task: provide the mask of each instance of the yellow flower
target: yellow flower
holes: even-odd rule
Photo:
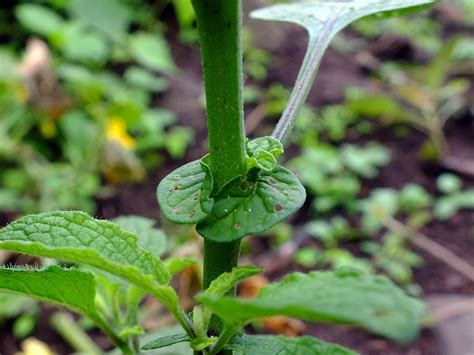
[[[54,353],[45,343],[35,338],[27,338],[26,340],[22,342],[22,348],[23,352],[16,354],[19,355],[53,355]]]
[[[107,126],[107,130],[106,134],[108,139],[118,142],[122,148],[129,150],[133,149],[135,145],[135,141],[133,137],[128,134],[124,120],[119,117],[111,117],[108,122]]]

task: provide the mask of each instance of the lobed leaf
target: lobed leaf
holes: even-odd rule
[[[212,186],[212,179],[209,174],[205,172],[206,166],[201,160],[196,160],[177,169],[163,179],[158,186],[157,191],[157,198],[162,212],[166,219],[172,222],[180,224],[193,224],[198,223],[207,217],[211,210],[213,201],[210,197]]]
[[[95,318],[96,314],[94,303],[96,288],[96,282],[92,273],[80,271],[76,269],[63,269],[57,266],[51,266],[43,270],[33,269],[0,268],[0,291],[27,296],[58,305]]]
[[[418,331],[418,325],[423,310],[422,303],[408,296],[385,277],[367,275],[357,271],[340,270],[333,272],[313,272],[309,274],[294,273],[286,277],[281,281],[263,288],[260,293],[255,299],[249,300],[227,297],[217,297],[204,294],[198,295],[197,299],[210,309],[227,323],[244,325],[255,319],[277,315],[299,318],[310,321],[323,322],[333,322],[357,325],[387,337],[401,341],[407,341],[414,338]]]
[[[229,242],[247,236],[264,232],[296,211],[303,205],[306,195],[304,188],[293,173],[284,167],[278,166],[271,172],[262,171],[251,189],[244,187],[251,192],[238,197],[232,194],[222,196],[215,202],[211,213],[209,217],[197,225],[197,230],[204,238],[217,242]]]
[[[301,354],[324,355],[356,355],[357,353],[338,345],[325,342],[316,338],[308,336],[296,337],[257,335],[235,336],[225,347],[228,350],[235,351],[243,355],[267,354],[290,355]]]

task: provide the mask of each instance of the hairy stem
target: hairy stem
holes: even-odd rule
[[[245,171],[245,137],[243,119],[242,80],[242,62],[241,33],[242,19],[241,0],[191,0],[196,14],[201,46],[207,109],[209,148],[212,173],[217,191],[228,182]]]
[[[326,39],[328,35],[333,29],[336,20],[337,20],[339,13],[334,13],[326,23],[322,33],[318,34],[309,33],[309,38],[308,47],[305,56],[289,101],[279,121],[272,134],[273,137],[285,144],[294,126],[295,121],[308,96],[311,89],[323,55],[329,43]]]
[[[215,185],[215,191],[219,190],[227,183],[245,172],[246,158],[242,92],[242,52],[241,43],[242,9],[241,0],[192,0],[193,5],[196,15],[202,53],[202,60],[206,98],[209,147],[210,157],[210,166]],[[205,241],[204,262],[204,289],[208,287],[212,281],[222,273],[230,271],[237,265],[240,251],[240,241],[228,243],[218,243]],[[222,322],[214,316],[210,323],[210,331],[217,334],[222,331]]]

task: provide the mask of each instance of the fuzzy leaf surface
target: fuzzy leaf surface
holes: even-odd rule
[[[140,246],[150,251],[157,256],[161,256],[166,250],[166,237],[163,231],[154,227],[155,221],[150,219],[139,216],[121,216],[111,221],[124,230],[134,233],[138,238],[138,242]]]
[[[423,305],[418,301],[408,296],[385,277],[368,275],[352,270],[340,270],[333,272],[314,272],[307,274],[295,273],[286,277],[281,281],[263,288],[255,299],[249,300],[227,297],[214,297],[204,294],[198,295],[197,299],[228,323],[235,324],[245,324],[255,319],[277,315],[282,315],[317,322],[332,322],[350,324],[363,327],[375,333],[400,341],[407,341],[412,339],[417,335],[420,318],[423,311]]]
[[[336,344],[329,343],[310,336],[295,337],[275,336],[246,335],[234,337],[226,346],[226,349],[231,350],[243,355],[267,354],[290,355],[301,354],[324,355],[356,355],[357,353]]]
[[[157,191],[157,198],[162,212],[166,219],[177,224],[194,224],[198,223],[207,217],[211,210],[213,202],[210,195],[212,188],[212,181],[210,174],[206,173],[206,164],[201,160],[196,160],[177,169],[165,177],[158,186]]]
[[[92,273],[80,271],[76,269],[63,269],[57,266],[51,266],[43,270],[33,269],[0,268],[0,291],[17,294],[34,298],[61,306],[89,316],[96,314],[94,303],[96,288],[96,282]]]
[[[133,233],[125,231],[108,221],[97,220],[82,212],[70,211],[68,212],[53,212],[26,216],[17,220],[0,230],[0,248],[31,255],[54,258],[92,266],[126,279],[138,279],[142,281],[146,278],[152,277],[162,284],[168,282],[170,276],[162,261],[150,252],[140,247],[137,242],[137,238]]]
[[[179,314],[179,310],[176,293],[172,287],[165,285],[169,280],[171,276],[163,262],[156,256],[138,245],[136,236],[132,233],[123,230],[111,222],[94,219],[85,213],[74,211],[54,212],[26,216],[17,220],[0,230],[0,248],[3,249],[35,256],[55,258],[60,260],[73,262],[90,266],[110,273],[137,285],[148,291],[167,306],[170,311]]]
[[[233,192],[229,192],[228,196],[222,195],[214,202],[214,206],[209,217],[197,225],[197,230],[204,238],[217,242],[228,242],[248,236],[262,233],[298,210],[304,203],[306,196],[304,188],[293,173],[284,167],[278,166],[270,172],[261,171],[255,183],[250,188],[246,186],[244,190],[251,191],[246,194],[242,191],[242,195],[238,196]]]

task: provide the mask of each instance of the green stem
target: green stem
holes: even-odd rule
[[[204,249],[204,271],[203,288],[207,289],[213,280],[223,273],[225,272],[229,272],[238,265],[238,261],[240,253],[240,240],[228,243],[217,243],[205,240]],[[217,317],[213,316],[210,321],[209,328],[213,333],[218,334],[223,330],[223,322]],[[228,295],[235,296],[235,287],[228,292]]]
[[[224,328],[217,341],[212,347],[209,352],[209,355],[223,354],[228,353],[225,351],[221,351],[223,348],[239,330],[241,326],[235,327],[237,326],[229,326]],[[229,354],[232,354],[232,351],[230,351]]]
[[[242,17],[241,0],[191,0],[196,14],[201,46],[207,110],[207,115],[209,146],[211,169],[217,191],[228,182],[245,172],[245,139],[243,115],[242,84],[242,59],[241,36]]]
[[[210,162],[210,166],[215,185],[215,191],[219,191],[228,182],[245,173],[246,157],[242,91],[242,51],[241,44],[242,10],[241,0],[191,0],[195,11],[200,39],[207,109],[207,116]],[[205,241],[204,262],[204,277],[203,284],[205,290],[214,279],[223,273],[231,271],[237,265],[240,251],[240,241],[228,243],[218,243]],[[218,335],[222,330],[222,323],[214,316],[210,324],[210,330]]]

